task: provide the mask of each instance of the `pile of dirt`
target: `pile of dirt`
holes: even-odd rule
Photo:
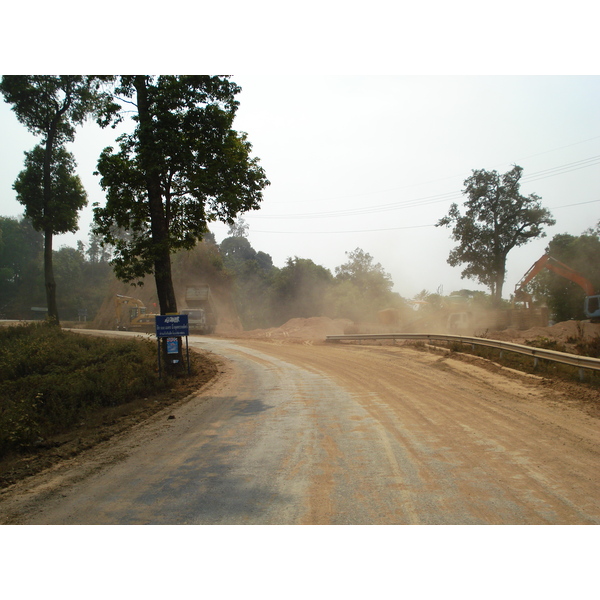
[[[223,337],[282,340],[295,341],[323,341],[329,335],[342,335],[350,333],[376,333],[380,332],[376,325],[356,324],[348,319],[333,319],[326,317],[311,317],[309,318],[294,318],[279,327],[246,331],[224,330],[216,332]],[[579,341],[590,340],[600,335],[600,323],[594,323],[579,321],[565,321],[549,327],[535,327],[525,330],[520,330],[512,328],[474,333],[477,336],[520,344],[543,338],[565,344],[568,348]]]
[[[298,341],[322,341],[329,335],[343,335],[354,323],[348,319],[333,319],[326,317],[311,317],[309,318],[295,318],[291,319],[279,327],[266,329],[260,329],[243,332],[239,332],[235,334],[236,338],[268,339]]]
[[[546,327],[535,327],[525,330],[519,330],[511,328],[499,331],[495,331],[487,332],[484,337],[504,341],[520,344],[541,338],[555,341],[568,346],[573,344],[578,341],[590,340],[596,337],[600,336],[600,323],[593,323],[585,321],[577,321],[571,320],[558,323],[552,326]]]

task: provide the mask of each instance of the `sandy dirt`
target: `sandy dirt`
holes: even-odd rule
[[[90,450],[0,491],[0,523],[22,523],[319,524],[600,524],[600,482],[597,468],[600,458],[599,393],[585,386],[559,383],[514,372],[472,357],[450,357],[403,347],[369,347],[322,344],[317,335],[318,321],[310,322],[311,336],[302,336],[296,320],[294,336],[252,334],[240,340],[193,337],[193,346],[212,354],[221,374],[191,398],[155,415]]]
[[[257,339],[293,341],[299,342],[322,341],[329,335],[342,335],[348,333],[371,333],[378,328],[376,324],[356,324],[347,319],[331,319],[327,317],[313,317],[309,318],[294,318],[279,327],[242,332],[238,331],[232,332],[230,337],[238,339]],[[589,340],[600,337],[600,323],[572,320],[545,327],[535,327],[524,330],[510,328],[502,330],[490,330],[480,331],[474,335],[488,338],[522,344],[539,338],[543,338],[565,344],[571,348],[577,340]],[[395,329],[388,327],[385,332],[403,331],[401,327]],[[445,333],[441,330],[435,333]]]

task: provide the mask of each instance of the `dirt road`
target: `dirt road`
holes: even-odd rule
[[[600,524],[600,432],[598,416],[577,399],[536,378],[492,372],[471,364],[407,348],[272,343],[192,337],[192,345],[213,352],[220,362],[221,376],[193,400],[158,415],[149,422],[83,456],[13,486],[0,494],[0,523],[61,524]]]

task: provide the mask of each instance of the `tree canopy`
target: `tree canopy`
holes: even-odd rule
[[[111,76],[43,75],[13,75],[3,77],[0,83],[0,90],[7,102],[12,104],[17,119],[32,133],[37,136],[42,136],[44,144],[60,145],[73,140],[76,126],[81,124],[92,114],[101,126],[106,126],[118,108],[112,98],[112,94],[104,87],[112,80]]]
[[[241,89],[227,77],[197,76],[120,76],[116,93],[136,106],[134,133],[120,136],[118,152],[110,146],[103,151],[98,163],[101,184],[107,195],[106,206],[95,208],[95,232],[114,247],[113,263],[117,276],[126,282],[154,273],[161,312],[173,312],[177,310],[171,275],[170,253],[180,249],[190,249],[208,233],[208,223],[217,220],[233,225],[239,214],[259,207],[263,188],[269,183],[257,159],[251,157],[251,146],[245,134],[233,130],[232,125],[238,105],[235,97]],[[117,230],[126,230],[128,236],[117,236]]]
[[[44,232],[49,231],[53,234],[59,234],[77,231],[78,212],[87,204],[87,196],[80,179],[75,173],[76,162],[73,155],[62,146],[53,148],[50,163],[50,194],[48,204],[44,200],[44,170],[45,150],[44,146],[39,145],[29,152],[25,152],[25,168],[18,176],[13,186],[17,194],[17,200],[25,206],[25,216],[30,219],[35,229]]]
[[[0,91],[12,108],[17,118],[31,132],[42,137],[42,144],[27,155],[25,174],[15,185],[21,186],[20,200],[31,208],[35,227],[44,232],[44,271],[48,317],[58,325],[59,320],[52,260],[52,240],[55,233],[74,230],[77,219],[77,209],[69,218],[67,207],[77,205],[79,201],[74,201],[74,195],[80,195],[83,188],[74,192],[75,179],[72,173],[73,163],[64,149],[60,150],[66,142],[74,140],[75,125],[79,125],[92,114],[102,126],[108,124],[118,106],[112,101],[112,95],[102,88],[112,78],[103,76],[47,75],[15,75],[1,77]],[[70,198],[65,200],[53,187],[58,181],[63,187],[71,183]]]
[[[385,294],[391,291],[393,284],[391,277],[384,269],[380,263],[374,263],[373,257],[358,247],[353,251],[345,253],[349,260],[335,269],[337,279],[341,281],[349,280],[362,289],[366,295],[375,296]]]
[[[501,302],[503,284],[505,280],[507,255],[513,248],[521,246],[538,237],[544,237],[543,226],[556,224],[550,212],[541,206],[541,198],[535,194],[525,196],[520,193],[520,181],[523,169],[515,165],[511,170],[501,175],[497,171],[473,170],[472,175],[465,180],[463,193],[467,198],[464,203],[466,211],[463,216],[456,203],[451,205],[448,215],[439,220],[437,226],[452,227],[452,239],[460,243],[450,253],[447,262],[452,266],[467,264],[460,275],[464,278],[474,279],[490,288],[492,297],[496,305]]]

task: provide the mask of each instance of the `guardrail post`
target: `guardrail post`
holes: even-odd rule
[[[534,356],[534,370],[536,370],[539,366],[539,358]]]
[[[585,380],[585,372],[583,367],[580,367],[579,370],[579,378],[580,382],[584,382]]]

